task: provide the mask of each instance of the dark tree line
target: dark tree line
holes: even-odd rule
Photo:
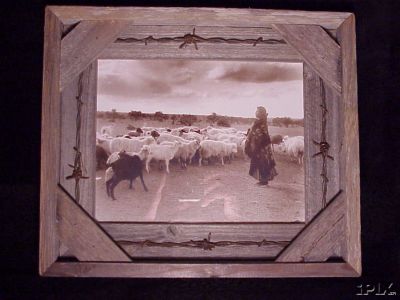
[[[160,111],[153,113],[146,113],[139,111],[131,111],[128,113],[117,112],[115,108],[110,111],[97,112],[97,117],[107,119],[114,123],[116,119],[124,119],[137,120],[146,119],[155,120],[161,122],[171,119],[173,125],[178,124],[189,126],[193,125],[193,124],[202,120],[202,118],[191,114],[165,114]],[[225,127],[230,127],[234,123],[253,121],[253,118],[246,118],[225,116],[219,115],[214,112],[213,113],[205,117],[206,121],[211,125],[215,125]],[[283,127],[298,126],[304,126],[304,119],[295,119],[287,117],[277,117],[268,119],[268,123],[273,126]]]
[[[272,118],[272,120],[271,122],[273,126],[283,127],[296,126],[304,126],[304,119],[294,119],[287,117],[275,117],[277,118]]]
[[[231,125],[231,124],[235,118],[233,117],[232,117],[217,115],[215,112],[207,116],[207,120],[211,123],[211,125],[217,124],[216,125],[224,127],[230,127]]]
[[[120,113],[113,109],[110,111],[101,111],[97,112],[97,118],[103,118],[108,119],[113,122],[117,119],[124,119],[128,118],[135,121],[145,119],[155,120],[161,122],[170,119],[172,120],[172,124],[178,123],[183,125],[190,126],[195,122],[199,121],[197,116],[189,114],[165,114],[160,111],[153,113],[146,113],[139,111],[131,111],[127,113]]]

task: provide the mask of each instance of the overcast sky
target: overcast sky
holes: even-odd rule
[[[261,105],[266,107],[270,117],[285,116],[296,118],[303,118],[303,102],[302,63],[294,63],[250,62],[226,61],[163,60],[99,60],[98,79],[98,111],[105,111],[113,109],[127,112],[133,110],[151,113],[157,111],[168,113],[207,115],[213,112],[222,115],[249,117],[253,117],[257,106]]]

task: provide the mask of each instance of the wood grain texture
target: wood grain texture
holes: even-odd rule
[[[100,20],[96,21],[90,20],[86,20],[81,22],[64,37],[61,43],[61,76],[60,89],[62,90],[75,78],[93,62],[108,44],[113,42],[121,31],[128,23],[124,21],[106,20]]]
[[[150,36],[155,38],[176,37],[183,37],[186,33],[191,33],[194,27],[197,34],[203,38],[220,37],[227,39],[257,39],[261,37],[265,40],[275,41],[282,41],[282,37],[269,27],[257,28],[234,27],[186,26],[138,26],[130,25],[125,28],[118,37],[117,41],[109,45],[100,55],[99,59],[140,59],[174,58],[197,59],[221,59],[223,60],[230,59],[263,60],[276,61],[301,61],[301,56],[289,45],[285,43],[267,44],[258,43],[255,47],[251,44],[202,43],[198,43],[198,50],[195,50],[194,45],[189,45],[184,49],[178,49],[181,42],[175,41],[166,43],[154,42],[149,42],[147,46],[142,42],[137,42],[131,43],[122,41],[130,38],[143,39]]]
[[[352,277],[356,276],[355,271],[346,263],[266,263],[262,261],[255,261],[253,262],[241,262],[232,264],[228,263],[154,263],[81,263],[55,263],[46,274],[46,276],[94,277],[129,277],[152,278],[199,278],[203,277],[212,278],[262,278],[285,277]]]
[[[141,39],[150,36],[155,38],[172,37],[181,37],[186,34],[192,33],[193,29],[195,29],[195,34],[205,38],[217,37],[245,39],[255,39],[262,37],[264,41],[269,39],[282,40],[282,36],[270,26],[266,24],[262,27],[248,27],[210,26],[186,25],[157,25],[153,26],[147,25],[136,25],[129,23],[121,32],[118,37],[118,39],[137,38]],[[336,37],[336,29],[326,29],[327,33],[333,37]],[[75,25],[68,25],[67,28]],[[292,50],[293,51],[298,55],[296,51]]]
[[[335,29],[351,14],[344,12],[317,12],[294,10],[268,10],[262,9],[208,8],[156,7],[96,7],[74,6],[49,6],[64,24],[72,24],[84,20],[132,20],[134,25],[175,25],[218,26],[257,27],[262,27],[266,24],[316,24],[328,29]]]
[[[182,36],[186,34],[192,33],[193,29],[195,29],[195,34],[205,38],[217,37],[232,38],[252,38],[256,39],[262,36],[264,40],[273,39],[281,40],[282,38],[277,32],[270,27],[265,26],[256,28],[252,27],[247,27],[205,26],[185,25],[166,25],[148,26],[129,24],[121,32],[118,37],[120,39],[124,39],[132,37],[141,38],[152,36],[155,38],[169,37]]]
[[[224,241],[253,241],[260,242],[265,239],[267,241],[285,241],[290,242],[304,226],[304,224],[197,224],[175,224],[161,223],[157,224],[153,223],[100,223],[100,225],[116,242],[121,241],[142,241],[149,240],[155,242],[186,242],[192,240],[200,241],[199,240],[207,239],[209,233],[211,233],[211,242]],[[129,253],[131,257],[146,257],[159,258],[163,257],[184,258],[188,258],[227,257],[231,258],[258,257],[269,258],[274,257],[283,249],[284,245],[246,246],[236,246],[216,247],[210,251],[206,251],[200,248],[187,248],[175,247],[171,248],[161,247],[152,247],[137,245],[128,245],[121,243],[119,244]]]
[[[308,224],[292,242],[291,244],[280,253],[276,260],[278,262],[293,262],[312,261],[315,259],[322,262],[332,256],[335,245],[343,234],[344,233],[339,230],[343,228],[341,223],[344,218],[345,212],[345,196],[343,193],[339,193],[336,198],[331,201],[329,205]],[[337,226],[342,226],[339,228],[334,228]]]
[[[122,44],[113,43],[106,48],[99,57],[99,59],[205,59],[228,60],[265,61],[276,61],[299,62],[300,58],[298,54],[284,45],[258,45],[254,48],[252,45],[240,44],[233,45],[217,44],[208,44],[204,43],[198,44],[198,50],[195,50],[193,45],[189,45],[184,49],[179,49],[179,43],[159,44],[152,43],[146,46],[142,44]]]
[[[74,164],[75,152],[73,149],[76,143],[76,126],[77,108],[78,82],[78,77],[77,75],[61,93],[61,119],[60,124],[61,134],[60,161],[59,184],[72,196],[74,196],[75,184],[75,180],[71,179],[67,181],[66,177],[72,174],[73,169],[67,164]]]
[[[359,137],[358,116],[357,93],[356,47],[355,18],[352,14],[342,25],[338,31],[338,38],[342,51],[343,87],[341,111],[342,115],[341,122],[343,130],[343,139],[341,151],[341,157],[342,161],[340,171],[340,177],[341,185],[346,195],[346,249],[345,260],[361,275],[361,238],[360,203],[360,174],[359,151]]]
[[[89,66],[83,73],[83,93],[82,98],[83,104],[81,108],[81,145],[82,159],[85,173],[89,178],[80,181],[81,198],[79,204],[93,217],[95,213],[95,194],[96,162],[96,156],[94,155],[96,152],[96,119],[97,97],[97,59],[89,65]]]
[[[46,9],[45,16],[44,51],[43,82],[42,107],[41,155],[40,204],[40,234],[39,267],[39,272],[42,276],[50,266],[54,263],[58,256],[59,250],[59,244],[56,232],[56,189],[59,170],[59,143],[60,137],[59,124],[60,102],[59,86],[60,70],[55,66],[59,65],[60,61],[61,35],[62,27],[57,17],[48,9]]]
[[[89,179],[84,179],[80,180],[80,195],[79,204],[92,216],[94,216],[95,208],[95,172],[96,168],[95,161],[95,139],[97,89],[97,61],[94,61],[87,69],[82,72],[81,82],[82,90],[81,100],[83,104],[81,107],[81,122],[80,135],[81,143],[80,150],[82,154],[83,168],[83,176],[89,176]],[[68,165],[74,163],[76,153],[73,148],[76,146],[77,108],[77,101],[79,81],[79,76],[76,76],[62,92],[61,99],[61,149],[59,182],[68,193],[73,197],[75,193],[75,180],[71,179],[67,180],[66,177],[71,175],[73,169]]]
[[[329,153],[334,159],[327,159],[327,167],[328,171],[327,175],[329,180],[327,184],[327,203],[340,191],[339,173],[340,157],[339,153],[340,149],[340,137],[339,114],[340,96],[320,80],[320,78],[307,63],[303,64],[304,121],[305,125],[304,129],[305,147],[305,182],[305,219],[308,223],[323,207],[322,200],[323,196],[322,189],[322,179],[321,175],[322,165],[322,156],[312,156],[320,151],[319,146],[314,144],[313,141],[320,142],[321,138],[322,124],[322,112],[321,108],[323,92],[323,87],[325,90],[326,106],[328,111],[326,129],[326,139],[330,146]]]
[[[333,160],[327,158],[327,176],[329,180],[327,186],[327,192],[326,203],[328,204],[331,199],[341,190],[340,183],[340,168],[341,160],[340,153],[342,134],[340,128],[341,128],[340,121],[340,111],[341,95],[337,93],[334,89],[329,86],[323,81],[325,92],[326,106],[327,110],[326,133],[326,139],[329,144],[329,153],[333,158]],[[319,137],[317,141],[321,141]],[[318,150],[318,146],[314,149]]]
[[[307,64],[330,86],[340,94],[342,85],[340,57],[341,55],[340,46],[335,41],[322,27],[315,25],[301,25],[275,24],[271,26],[278,31],[282,36],[293,48],[297,50]]]
[[[56,227],[58,232],[59,238],[68,248],[75,257],[81,261],[103,261],[126,262],[131,260],[127,254],[112,241],[112,240],[80,206],[60,188],[57,189],[57,210],[58,222]]]
[[[73,256],[70,252],[68,248],[69,247],[67,247],[61,242],[60,241],[59,251],[59,255],[57,256],[62,257],[69,257]]]
[[[322,208],[322,190],[321,175],[322,158],[321,156],[313,157],[313,155],[319,151],[319,148],[313,144],[313,140],[319,141],[322,127],[322,116],[320,104],[321,104],[321,99],[322,89],[320,77],[309,67],[307,63],[303,63],[303,90],[304,112],[304,136],[305,148],[304,159],[306,167],[305,172],[305,220],[308,224]]]
[[[304,258],[304,262],[323,262],[332,257],[338,258],[342,258],[343,254],[341,246],[344,240],[345,224],[344,218],[341,218],[335,225],[335,226],[328,230],[324,237],[319,241],[315,248],[310,249],[310,250]]]

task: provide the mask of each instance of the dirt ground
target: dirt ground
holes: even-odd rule
[[[278,176],[267,186],[258,186],[255,179],[248,175],[249,160],[237,159],[223,166],[219,163],[201,166],[191,164],[185,171],[177,164],[170,164],[170,174],[158,169],[157,165],[153,164],[149,174],[144,170],[144,180],[149,190],[145,192],[138,178],[134,183],[134,189],[130,190],[128,181],[121,182],[115,189],[116,200],[114,201],[107,197],[104,180],[104,170],[97,171],[96,177],[96,219],[100,221],[163,222],[287,222],[304,221],[304,168],[291,161],[284,155],[276,153],[275,157],[277,165]]]

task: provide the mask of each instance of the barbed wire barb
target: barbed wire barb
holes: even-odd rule
[[[84,104],[82,100],[83,92],[83,73],[80,73],[78,81],[78,92],[76,98],[77,109],[76,122],[76,127],[75,146],[72,148],[75,152],[74,164],[68,164],[68,166],[72,168],[72,174],[66,177],[67,180],[75,179],[75,201],[79,202],[80,198],[80,190],[79,183],[81,179],[88,179],[89,177],[84,175],[83,172],[84,166],[82,157],[82,153],[80,152],[81,142],[81,111]]]
[[[254,47],[260,44],[287,44],[283,39],[264,39],[263,37],[242,39],[238,38],[234,38],[212,37],[206,38],[196,34],[195,28],[193,28],[192,33],[187,33],[181,36],[167,37],[161,37],[157,38],[152,35],[142,38],[126,37],[128,38],[118,38],[114,43],[143,43],[147,46],[152,42],[161,43],[180,42],[178,48],[182,49],[187,47],[187,45],[193,44],[196,50],[199,50],[198,43],[216,43],[239,44],[249,44]]]

